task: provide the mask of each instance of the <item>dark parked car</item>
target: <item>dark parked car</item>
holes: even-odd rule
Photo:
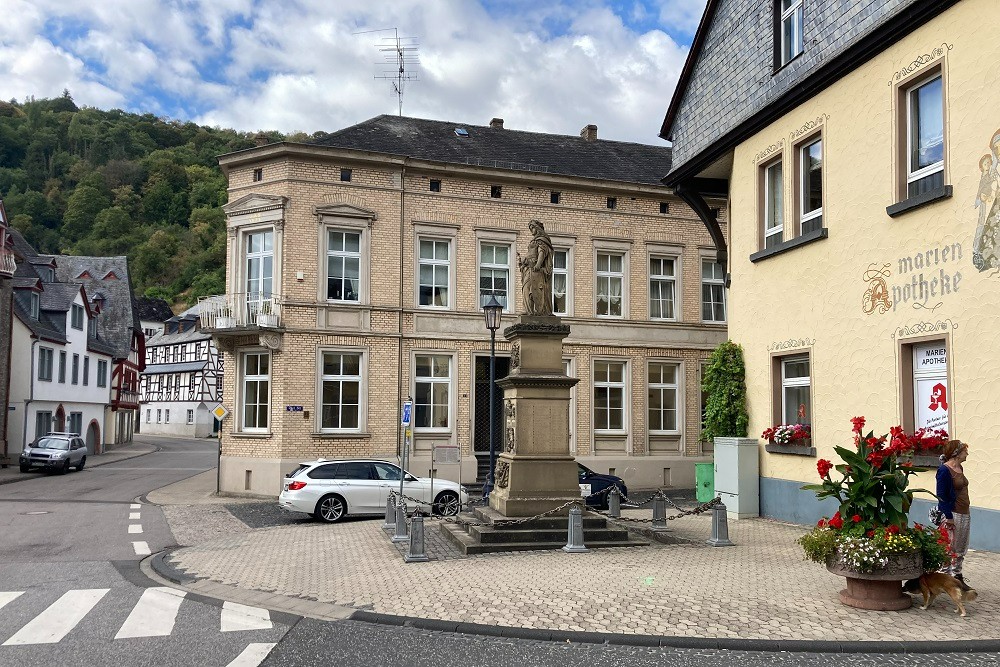
[[[619,493],[623,496],[627,496],[627,488],[622,478],[613,475],[597,473],[583,465],[578,463],[579,481],[579,485],[590,485],[590,494],[597,493],[613,485],[617,485]],[[608,505],[608,492],[597,497],[587,499],[587,505],[607,509]],[[585,492],[582,488],[581,493]]]
[[[78,471],[82,470],[86,463],[87,447],[83,440],[76,433],[51,433],[38,439],[24,448],[19,457],[20,469],[22,473],[28,472],[32,467],[40,467],[54,469],[63,474],[69,471],[72,466]]]

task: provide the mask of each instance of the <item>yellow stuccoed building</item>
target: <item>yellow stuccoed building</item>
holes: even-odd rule
[[[493,293],[506,305],[502,327],[516,323],[523,308],[516,259],[527,248],[529,220],[541,220],[555,247],[553,294],[555,310],[573,329],[564,346],[565,372],[579,379],[571,402],[570,449],[585,466],[622,476],[631,488],[694,486],[695,463],[711,461],[711,445],[701,444],[701,369],[712,348],[726,338],[725,294],[709,234],[695,213],[659,181],[670,169],[670,148],[600,140],[595,125],[572,137],[504,129],[501,119],[479,126],[383,115],[332,134],[317,134],[311,144],[261,142],[260,146],[220,158],[229,180],[227,294],[202,299],[200,316],[224,353],[224,406],[230,411],[222,430],[221,490],[232,493],[277,495],[284,475],[305,460],[367,457],[396,461],[401,445],[401,403],[413,397],[413,447],[409,471],[465,482],[482,481],[489,463],[489,338],[481,305]],[[458,447],[461,464],[431,465],[433,447]],[[497,378],[510,368],[510,345],[497,333]],[[497,443],[502,448],[502,416],[497,409]]]
[[[760,443],[760,510],[763,515],[806,523],[835,511],[799,487],[817,481],[816,459],[838,459],[832,448],[852,443],[850,417],[864,416],[877,435],[900,423],[909,432],[920,427],[942,428],[971,446],[965,469],[971,483],[972,547],[1000,550],[1000,388],[992,365],[999,360],[1000,299],[1000,46],[989,18],[998,8],[992,0],[867,2],[818,4],[807,0],[773,2],[729,32],[727,19],[743,13],[748,2],[711,0],[663,126],[662,136],[674,140],[673,167],[665,182],[695,202],[701,189],[728,190],[732,225],[727,231],[706,218],[729,277],[730,336],[745,348],[752,438],[775,424],[810,424],[811,444],[789,448]],[[929,501],[916,504],[910,517],[926,523]],[[934,472],[921,475],[916,484],[934,490]],[[745,42],[750,33],[767,38]]]

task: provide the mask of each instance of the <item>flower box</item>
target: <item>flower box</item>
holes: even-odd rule
[[[786,454],[815,457],[817,454],[816,449],[811,444],[811,438],[795,441],[794,444],[782,444],[776,443],[772,438],[765,446],[765,451],[771,453]]]

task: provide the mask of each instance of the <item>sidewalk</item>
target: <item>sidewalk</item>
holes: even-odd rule
[[[874,651],[921,650],[906,642],[935,640],[922,650],[941,650],[939,639],[991,641],[951,646],[951,650],[1000,650],[1000,554],[971,551],[966,561],[966,577],[979,591],[979,600],[968,604],[968,618],[958,618],[948,597],[941,595],[929,611],[913,608],[900,612],[871,612],[843,606],[836,597],[845,582],[814,563],[804,561],[796,540],[805,528],[761,518],[729,522],[729,533],[737,547],[708,547],[711,517],[707,514],[668,521],[672,537],[685,543],[633,548],[594,550],[583,555],[556,551],[480,555],[406,564],[381,528],[382,520],[357,520],[328,526],[310,522],[256,529],[244,526],[222,537],[190,542],[161,559],[157,571],[204,594],[228,598],[244,596],[270,608],[339,619],[356,610],[355,619],[403,623],[385,615],[438,620],[446,623],[417,622],[423,627],[469,629],[465,624],[480,624],[488,634],[501,634],[502,626],[555,631],[559,638],[578,636],[581,641],[595,641],[593,633],[609,633],[625,643],[655,644],[659,637],[671,645],[704,642],[733,646],[734,640],[756,640],[738,645],[804,650],[805,642],[814,650],[847,650],[838,642],[880,642]],[[437,523],[427,521],[427,554],[435,558]],[[650,510],[626,510],[623,515],[648,518]],[[185,530],[168,515],[176,536]],[[797,642],[778,646],[773,639]]]
[[[102,454],[87,456],[86,467],[97,467],[104,465],[134,458],[155,452],[158,448],[154,445],[138,442],[127,445],[122,445]],[[19,469],[17,454],[11,457],[11,464],[6,468],[0,468],[0,485],[31,479],[42,473],[35,468],[32,473],[22,474]]]

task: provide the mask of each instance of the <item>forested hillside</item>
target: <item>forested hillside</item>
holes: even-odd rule
[[[78,108],[67,90],[61,98],[0,103],[0,194],[13,225],[42,253],[128,256],[136,295],[158,296],[178,306],[193,303],[199,295],[224,292],[225,224],[221,206],[226,200],[226,182],[217,163],[218,155],[254,146],[254,134],[160,119],[152,115]],[[270,142],[284,139],[279,133],[267,133]]]

